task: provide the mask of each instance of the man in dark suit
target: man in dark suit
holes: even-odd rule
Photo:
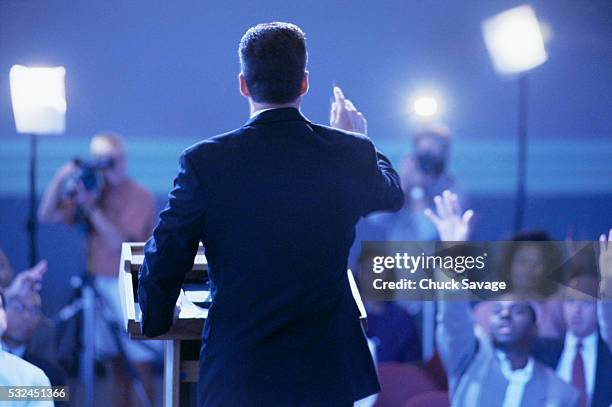
[[[240,42],[240,92],[249,100],[251,117],[242,128],[198,143],[183,152],[178,173],[166,207],[146,248],[138,292],[143,317],[142,330],[147,337],[162,334],[171,327],[176,301],[186,272],[192,267],[199,241],[203,241],[209,266],[213,301],[202,335],[198,397],[200,406],[344,406],[380,390],[375,371],[346,274],[348,251],[354,239],[355,224],[363,216],[378,210],[398,210],[404,202],[398,175],[365,135],[366,121],[337,87],[332,108],[332,124],[349,132],[311,123],[299,111],[301,98],[308,89],[307,55],[304,34],[296,25],[284,23],[261,24],[248,30]]]
[[[612,386],[610,385],[612,376],[612,355],[608,346],[602,338],[598,330],[597,301],[598,280],[596,274],[579,274],[570,279],[567,289],[567,293],[563,306],[563,312],[567,330],[565,337],[561,339],[541,338],[535,344],[532,352],[536,358],[556,370],[560,377],[575,386],[581,393],[581,406],[608,407],[612,404]]]

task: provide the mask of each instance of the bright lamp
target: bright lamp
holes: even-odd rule
[[[528,90],[527,72],[545,62],[548,57],[544,45],[544,41],[538,20],[532,7],[525,5],[508,10],[485,20],[481,24],[484,39],[495,69],[502,74],[518,74],[518,88],[517,153],[517,180],[514,222],[514,232],[522,230],[527,196],[526,184],[527,176],[527,148],[528,140],[527,136]]]
[[[64,132],[65,128],[66,102],[64,81],[65,77],[65,67],[28,67],[20,65],[14,65],[10,71],[10,87],[13,110],[17,132],[37,135],[60,134]]]
[[[424,96],[418,98],[414,101],[413,108],[416,115],[422,117],[431,117],[435,116],[438,112],[438,104],[435,98],[430,96]]]
[[[534,68],[547,61],[547,54],[544,46],[544,42],[538,20],[532,7],[524,5],[513,8],[487,19],[482,22],[482,31],[486,45],[495,67],[501,73],[520,73]]]

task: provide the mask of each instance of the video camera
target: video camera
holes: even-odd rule
[[[104,184],[104,178],[101,171],[111,169],[115,166],[115,161],[111,158],[92,160],[87,161],[80,158],[74,158],[73,161],[77,169],[66,181],[64,189],[64,194],[69,197],[72,197],[76,195],[79,185],[82,184],[86,191],[100,191]]]

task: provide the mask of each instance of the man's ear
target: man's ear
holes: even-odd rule
[[[238,77],[239,83],[239,88],[241,95],[247,98],[251,96],[250,95],[243,73],[239,73]]]
[[[301,83],[300,96],[302,96],[306,94],[308,92],[309,88],[309,72],[306,70],[304,73],[304,75]]]

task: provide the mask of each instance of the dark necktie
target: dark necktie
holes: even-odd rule
[[[576,345],[576,351],[574,359],[572,365],[572,383],[575,388],[580,391],[580,407],[587,407],[586,387],[585,376],[584,364],[581,352],[582,350],[582,342],[578,341]]]

